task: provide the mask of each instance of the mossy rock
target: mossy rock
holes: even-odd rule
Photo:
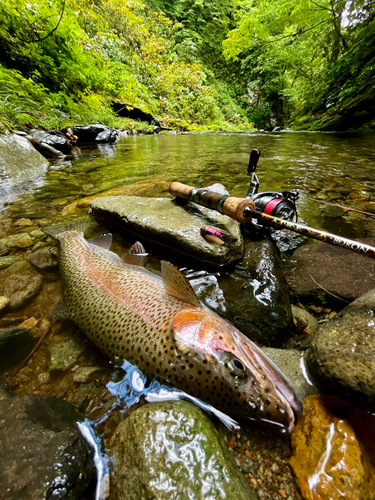
[[[149,404],[138,409],[119,425],[111,441],[113,467],[111,484],[117,499],[124,500],[218,500],[224,499],[253,500],[257,498],[238,469],[229,450],[211,421],[200,409],[190,403],[182,401]]]

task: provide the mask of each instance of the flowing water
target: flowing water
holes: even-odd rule
[[[297,202],[300,217],[311,226],[331,231],[346,237],[371,237],[375,228],[374,219],[353,211],[345,211],[338,207],[316,202],[318,200],[366,211],[375,212],[375,163],[374,134],[300,133],[287,132],[277,133],[257,133],[244,134],[203,134],[132,136],[122,138],[114,145],[100,145],[96,148],[75,148],[71,157],[53,164],[46,174],[42,186],[40,179],[35,187],[30,187],[12,203],[5,203],[0,219],[4,227],[11,218],[32,214],[52,220],[59,219],[62,207],[79,198],[112,188],[149,179],[175,180],[199,187],[218,182],[224,183],[233,196],[245,196],[249,183],[247,168],[250,151],[255,147],[263,152],[257,170],[260,181],[260,191],[280,191],[296,188],[300,190],[301,199]]]

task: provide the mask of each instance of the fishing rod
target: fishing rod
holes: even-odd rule
[[[301,224],[292,220],[297,214],[295,203],[298,197],[298,190],[293,190],[281,193],[269,192],[258,193],[259,181],[255,173],[256,166],[260,156],[260,150],[253,150],[250,157],[248,172],[252,177],[248,193],[245,198],[240,198],[224,195],[211,191],[206,188],[197,188],[174,181],[169,188],[170,194],[220,212],[244,224],[255,222],[268,225],[278,229],[287,229],[300,234],[331,244],[343,247],[375,258],[375,247]]]

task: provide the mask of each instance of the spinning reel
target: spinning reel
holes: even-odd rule
[[[298,190],[294,189],[290,191],[276,192],[271,191],[258,193],[260,183],[255,171],[261,152],[257,149],[253,149],[250,155],[248,170],[248,175],[252,175],[250,185],[246,197],[252,199],[256,206],[257,211],[265,214],[270,215],[289,221],[298,221],[298,217],[296,205],[295,203],[299,196]]]

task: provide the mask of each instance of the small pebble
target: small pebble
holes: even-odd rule
[[[9,304],[10,303],[10,299],[9,298],[4,296],[0,296],[0,312],[6,308]]]

